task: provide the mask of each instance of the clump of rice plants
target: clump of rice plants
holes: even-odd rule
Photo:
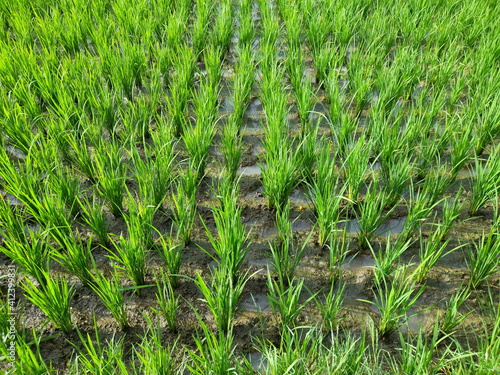
[[[27,277],[23,282],[22,287],[26,294],[25,295],[33,304],[41,309],[54,324],[56,328],[60,329],[64,332],[70,332],[74,327],[71,317],[71,312],[70,308],[71,300],[75,293],[74,288],[69,286],[68,281],[62,277],[56,278],[52,277],[47,271],[44,280],[46,282],[38,287]]]
[[[160,314],[165,318],[168,327],[171,332],[177,332],[177,311],[179,307],[179,296],[175,296],[173,288],[174,286],[171,280],[167,274],[161,272],[160,275],[156,274],[155,276],[156,280],[156,286],[157,290],[156,297],[159,306],[159,310],[151,308],[154,312]]]
[[[313,204],[316,217],[316,223],[318,227],[318,244],[323,247],[328,243],[342,214],[341,201],[342,203],[345,186],[341,184],[335,169],[335,159],[330,154],[329,144],[324,141],[316,158],[316,166],[317,170],[312,182],[311,191],[311,200]]]
[[[467,299],[471,296],[471,292],[470,288],[466,285],[462,285],[456,293],[452,295],[446,303],[446,308],[443,316],[440,320],[440,327],[441,331],[449,334],[463,321],[473,312],[469,310],[467,313],[463,314],[459,311],[461,307]]]
[[[218,235],[218,239],[205,227],[207,235],[217,257],[214,258],[220,268],[224,269],[228,272],[228,276],[234,279],[238,277],[244,260],[248,251],[249,233],[246,233],[245,227],[242,221],[242,208],[238,206],[237,200],[238,194],[238,185],[230,183],[228,179],[221,183],[219,191],[220,197],[221,207],[214,207],[212,210]]]
[[[358,220],[360,231],[358,235],[358,244],[363,248],[368,248],[370,240],[371,240],[376,230],[389,216],[392,211],[395,207],[393,207],[384,213],[384,210],[387,205],[388,198],[384,193],[379,191],[378,184],[378,180],[374,179],[372,183],[368,187],[364,200],[358,203],[359,215]]]
[[[197,176],[196,171],[188,170],[179,176],[175,185],[176,189],[171,198],[173,205],[173,224],[176,230],[176,238],[180,240],[184,244],[188,244],[191,239],[191,233],[196,215],[196,195],[198,187]]]
[[[496,196],[498,189],[498,182],[500,179],[500,147],[496,147],[490,155],[484,166],[476,156],[475,161],[475,166],[476,176],[473,181],[471,202],[469,208],[469,214],[472,215],[476,214],[482,207]]]
[[[499,234],[492,230],[487,234],[483,234],[479,240],[474,242],[472,246],[468,246],[467,253],[467,261],[470,273],[469,285],[474,289],[479,287],[488,277],[496,272],[500,263],[500,241],[498,238]]]
[[[388,334],[403,323],[401,322],[407,318],[407,312],[415,303],[424,290],[424,286],[417,287],[415,282],[408,274],[407,266],[395,269],[393,278],[383,277],[375,286],[374,293],[375,301],[363,300],[377,307],[380,312],[378,320],[378,331],[383,336]]]
[[[292,223],[290,219],[290,205],[288,202],[284,209],[276,211],[276,225],[278,229],[278,238],[272,243],[270,243],[271,262],[277,274],[280,283],[287,285],[293,280],[295,271],[301,260],[305,251],[305,248],[313,232],[311,231],[305,241],[300,245],[297,244],[293,237],[292,228]]]
[[[94,268],[92,279],[90,286],[92,289],[98,296],[117,322],[121,330],[123,330],[129,327],[129,323],[124,298],[118,273],[115,271],[110,279],[108,278],[96,268]]]

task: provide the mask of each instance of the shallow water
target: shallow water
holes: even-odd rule
[[[251,296],[241,302],[240,307],[242,311],[258,313],[259,312],[267,312],[271,310],[268,298],[265,294],[252,294]]]
[[[248,176],[261,175],[261,166],[257,164],[254,165],[245,167],[241,167],[237,170],[237,174],[245,176]]]

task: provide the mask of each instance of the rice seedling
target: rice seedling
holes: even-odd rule
[[[315,125],[310,127],[306,134],[303,138],[299,145],[297,152],[298,165],[300,169],[300,173],[302,180],[310,184],[313,180],[315,159],[316,159],[317,147],[317,136],[319,129],[320,118],[319,117]]]
[[[485,327],[485,335],[480,338],[478,343],[479,349],[477,364],[474,369],[477,373],[482,374],[495,373],[498,369],[498,359],[500,355],[500,304],[497,303],[493,308],[495,312],[493,326],[489,328]]]
[[[383,179],[385,182],[383,188],[382,188],[387,198],[387,208],[393,207],[398,204],[401,199],[401,197],[405,190],[407,188],[414,173],[414,165],[411,161],[410,157],[405,155],[397,155],[385,163],[382,162],[382,169],[381,171]]]
[[[238,206],[237,202],[238,194],[238,186],[227,181],[222,183],[219,187],[221,207],[213,207],[212,210],[215,223],[217,229],[218,239],[213,235],[204,224],[207,235],[214,251],[218,258],[213,257],[220,267],[227,271],[229,277],[236,279],[240,272],[242,264],[248,252],[249,233],[245,233],[245,227],[242,221],[242,208]]]
[[[388,236],[385,248],[380,245],[376,252],[370,244],[370,249],[374,258],[374,279],[375,285],[381,285],[382,282],[390,277],[396,269],[395,265],[398,261],[400,257],[411,245],[413,241],[408,240],[404,243],[398,240],[394,243],[391,242],[391,238]]]
[[[500,128],[498,125],[499,118],[496,109],[499,105],[498,98],[494,95],[479,99],[483,103],[479,104],[479,108],[485,108],[479,112],[474,113],[475,131],[474,137],[475,145],[474,150],[476,155],[481,155],[488,144],[490,144],[495,137],[500,133]]]
[[[239,15],[238,22],[239,20],[238,37],[238,48],[245,46],[250,46],[255,36],[256,32],[252,19],[252,13],[251,15],[252,7],[252,2],[248,1],[244,1],[240,3],[239,10]]]
[[[174,159],[174,143],[168,140],[164,141],[166,134],[159,135],[160,130],[152,136],[156,145],[150,149],[147,145],[145,150],[146,156],[145,161],[141,158],[135,146],[131,146],[131,153],[134,172],[134,176],[137,182],[139,190],[139,198],[145,206],[159,206],[163,201],[171,184],[172,174],[172,166]],[[153,160],[153,152],[155,157]]]
[[[208,162],[209,151],[216,131],[215,129],[216,121],[215,116],[217,112],[217,90],[212,88],[207,84],[201,86],[200,90],[194,99],[195,103],[196,125],[192,127],[185,126],[182,137],[187,152],[189,156],[189,162],[190,168],[196,172],[197,179],[201,179],[204,175],[206,166]]]
[[[94,263],[94,272],[92,276],[92,283],[89,285],[101,300],[106,308],[108,309],[113,317],[117,322],[121,330],[128,329],[129,325],[125,303],[118,274],[115,270],[111,278],[108,278],[96,269]]]
[[[209,2],[202,1],[197,3],[196,10],[196,17],[192,29],[192,33],[193,47],[196,53],[200,53],[204,48],[207,43],[207,39],[206,36],[209,30],[210,18],[213,12],[214,8],[214,4]]]
[[[313,203],[318,229],[318,245],[325,246],[331,237],[342,214],[341,202],[344,198],[345,189],[346,185],[340,183],[338,174],[335,173],[335,159],[330,154],[330,150],[327,143],[323,142],[316,157],[316,164],[317,170],[312,182],[310,198]]]
[[[371,151],[371,143],[366,141],[366,138],[363,134],[356,143],[347,152],[343,166],[345,174],[345,179],[348,186],[348,191],[347,198],[356,203],[358,202],[358,195],[365,178],[365,173],[367,169]]]
[[[235,119],[241,122],[246,107],[250,97],[256,69],[254,62],[255,54],[250,45],[245,45],[238,49],[238,60],[235,67],[236,74],[233,85],[233,98]]]
[[[46,282],[37,287],[27,276],[21,284],[21,286],[25,293],[26,298],[36,306],[54,323],[55,327],[66,333],[72,331],[73,325],[70,308],[71,300],[75,292],[74,288],[69,286],[67,280],[61,277],[57,278],[52,277],[47,271],[44,271],[45,274],[43,278]]]
[[[471,216],[476,214],[487,203],[493,199],[497,193],[498,187],[498,182],[500,178],[500,147],[496,147],[490,155],[484,166],[476,156],[475,161],[475,166],[476,176],[472,183],[472,195],[469,209],[469,213]]]
[[[453,147],[451,151],[451,163],[452,167],[451,174],[456,176],[466,163],[470,160],[471,156],[471,147],[470,140],[472,136],[472,129],[470,126],[466,126],[466,120],[460,118],[457,122],[458,124],[453,132],[451,139]]]
[[[297,184],[296,168],[297,164],[297,157],[293,150],[291,145],[285,145],[280,138],[279,143],[273,144],[273,148],[277,148],[276,152],[270,152],[266,150],[266,164],[261,167],[262,175],[262,183],[264,187],[264,192],[268,198],[268,204],[271,209],[283,209],[289,200],[289,196]]]
[[[177,311],[179,307],[179,296],[175,296],[173,288],[174,286],[168,274],[160,272],[160,277],[157,273],[155,276],[157,289],[156,298],[159,306],[158,310],[151,307],[152,311],[163,316],[167,323],[168,327],[171,332],[177,332]]]
[[[249,278],[248,273],[237,279],[233,280],[227,270],[221,267],[216,267],[211,274],[211,280],[207,283],[198,272],[194,281],[202,293],[204,298],[203,300],[207,305],[213,316],[219,332],[226,334],[230,332],[235,314],[238,308],[243,289]]]
[[[411,239],[414,234],[419,228],[425,220],[429,218],[433,209],[438,205],[440,201],[431,202],[428,195],[420,193],[415,197],[415,192],[412,185],[410,185],[409,194],[410,196],[407,202],[408,210],[408,214],[398,239],[398,241],[406,242],[407,240]]]
[[[345,283],[339,278],[334,284],[332,281],[330,288],[328,292],[324,297],[324,302],[319,301],[316,299],[315,301],[317,306],[321,313],[324,322],[322,322],[324,330],[331,332],[337,327],[342,318],[339,317],[341,311],[343,307],[343,294],[345,290]]]
[[[284,209],[276,211],[276,225],[278,229],[278,238],[274,243],[270,243],[271,263],[277,273],[278,279],[283,285],[288,285],[293,279],[295,271],[299,264],[303,256],[306,247],[313,232],[311,231],[302,244],[298,246],[293,239],[292,226],[290,219],[290,209],[289,202]]]
[[[196,194],[198,187],[197,177],[195,171],[188,170],[179,176],[176,184],[176,192],[172,194],[173,212],[173,224],[176,229],[176,238],[182,241],[183,244],[188,244],[191,239],[191,232],[194,222],[196,214]]]
[[[27,342],[26,337],[19,337],[16,343],[15,350],[17,358],[14,364],[15,368],[5,374],[8,374],[37,375],[45,375],[54,373],[52,362],[46,363],[46,361],[43,357],[41,349],[42,345],[44,339],[48,339],[51,337],[43,338],[37,334],[35,329],[30,330],[34,338],[29,342]]]
[[[342,266],[349,252],[350,239],[347,236],[347,231],[344,227],[344,229],[338,229],[333,231],[330,237],[330,242],[328,246],[327,244],[329,255],[329,269],[330,281],[334,283],[341,278],[342,274]]]
[[[222,52],[224,52],[228,49],[231,40],[232,32],[234,26],[233,17],[233,6],[230,1],[223,0],[219,6],[218,12],[214,23],[213,30],[211,34],[213,38],[212,42],[214,46],[217,46],[221,51],[220,56],[223,56]]]
[[[113,375],[111,374],[123,375],[128,374],[128,370],[124,360],[125,349],[124,346],[124,336],[117,340],[114,333],[105,343],[100,339],[97,323],[94,316],[94,328],[95,336],[94,340],[88,332],[86,337],[78,330],[78,336],[83,347],[82,349],[73,343],[71,343],[75,348],[77,354],[73,362],[72,371],[77,374],[81,372],[105,375]]]
[[[158,232],[159,236],[159,245],[154,246],[154,248],[162,260],[168,272],[170,283],[174,288],[178,286],[178,277],[182,260],[182,244],[171,235],[163,235]]]
[[[366,335],[363,331],[361,337],[356,337],[349,332],[339,332],[331,333],[331,346],[322,345],[318,357],[318,363],[317,367],[326,373],[333,374],[337,374],[335,373],[350,375],[362,373],[377,373],[377,363],[367,363],[367,357],[368,347],[366,343]]]
[[[473,312],[469,310],[467,313],[463,314],[459,312],[460,308],[464,303],[471,295],[471,291],[469,287],[463,284],[456,293],[452,295],[446,303],[446,308],[443,316],[440,321],[440,330],[445,333],[449,334],[463,321]]]
[[[82,197],[77,199],[82,213],[82,219],[85,224],[91,229],[93,233],[97,238],[102,246],[109,246],[109,226],[106,220],[105,211],[104,213],[103,207],[97,200],[94,196],[92,202],[86,198]]]
[[[297,322],[300,315],[305,306],[315,297],[315,293],[302,303],[299,301],[304,287],[304,279],[294,279],[290,281],[289,285],[274,280],[268,271],[267,285],[268,289],[268,297],[271,308],[274,314],[279,315],[281,319],[282,331],[283,332],[290,328],[296,327]]]
[[[467,246],[467,256],[466,260],[470,271],[469,285],[474,289],[478,288],[488,277],[496,272],[500,264],[500,242],[498,239],[498,234],[492,230],[487,235],[483,233],[479,241],[474,241],[472,246]]]
[[[231,326],[227,332],[220,331],[217,333],[213,333],[202,320],[200,316],[198,316],[202,332],[195,335],[194,339],[196,351],[188,348],[187,352],[190,362],[186,364],[187,369],[192,373],[197,375],[212,374],[238,374],[240,370],[235,360],[234,347],[233,345],[234,337]]]
[[[88,239],[86,245],[83,240],[81,234],[66,236],[63,233],[54,238],[59,247],[58,249],[53,248],[51,252],[51,257],[54,259],[73,275],[77,276],[84,285],[88,285],[91,280],[91,269],[92,247],[92,238]],[[54,228],[51,232],[57,232],[59,228]]]
[[[361,248],[368,248],[371,240],[375,232],[380,226],[389,216],[395,207],[391,207],[384,215],[384,208],[387,206],[388,198],[383,192],[379,191],[378,184],[378,180],[374,179],[368,187],[364,200],[358,203],[359,214],[358,219],[358,223],[360,230],[358,236],[358,243]]]
[[[196,57],[196,53],[194,49],[184,45],[178,48],[177,53],[173,57],[173,64],[176,68],[175,76],[172,79],[170,87],[170,95],[166,99],[167,111],[171,120],[174,136],[180,136],[184,127],[185,118],[188,101],[191,95],[191,89],[194,79],[194,65]]]
[[[49,274],[50,266],[50,248],[46,241],[47,233],[36,231],[31,229],[25,230],[23,226],[19,232],[6,232],[6,239],[0,247],[0,251],[14,261],[22,268],[23,272],[37,280],[41,285],[45,285],[47,282],[46,278]],[[5,233],[1,230],[2,235]],[[1,207],[4,204],[0,203]]]
[[[108,258],[116,263],[114,267],[119,270],[123,271],[127,278],[136,286],[144,285],[147,268],[146,260],[147,256],[147,252],[142,242],[142,238],[138,237],[138,232],[133,230],[132,232],[129,231],[128,239],[120,235],[118,241],[114,240],[112,241],[115,249],[114,251],[108,250]]]
[[[175,351],[177,344],[176,340],[173,345],[168,345],[164,346],[162,342],[162,333],[159,324],[155,327],[150,317],[147,320],[149,329],[147,333],[142,338],[141,342],[136,346],[134,346],[133,355],[139,364],[137,369],[134,362],[132,362],[134,373],[141,373],[147,375],[172,375],[177,373],[178,367],[175,361]]]
[[[438,226],[436,230],[430,235],[427,241],[423,240],[422,234],[420,234],[420,239],[419,258],[420,262],[417,266],[412,275],[415,279],[417,283],[421,283],[425,278],[430,269],[442,258],[463,246],[463,244],[452,248],[445,252],[445,250],[448,246],[450,239],[445,239],[445,233],[442,226]]]
[[[223,155],[225,176],[229,181],[235,181],[236,179],[238,168],[240,164],[240,160],[243,154],[242,143],[242,137],[239,131],[240,125],[236,118],[236,114],[232,113],[230,114],[227,124],[223,127],[223,133],[221,137],[221,151]]]
[[[460,198],[464,187],[460,186],[456,194],[454,199],[449,198],[444,201],[442,207],[443,217],[440,230],[443,232],[443,238],[447,237],[450,231],[452,226],[456,221],[459,217],[462,210],[465,204]]]
[[[111,211],[115,217],[123,215],[123,198],[125,193],[127,176],[127,165],[124,161],[124,154],[123,149],[119,146],[117,142],[105,143],[101,141],[96,147],[96,152],[93,157],[94,165],[98,182],[97,189],[102,198],[109,204]]]
[[[87,144],[85,134],[82,134],[82,137],[76,136],[74,132],[65,132],[64,135],[66,138],[65,142],[68,144],[68,159],[79,169],[81,173],[93,183],[97,183],[97,170],[95,165],[93,162],[92,156]]]
[[[421,329],[415,339],[409,336],[405,339],[400,331],[401,353],[401,358],[398,368],[394,368],[394,371],[401,371],[406,374],[438,374],[450,367],[452,362],[461,360],[463,358],[467,357],[467,354],[458,354],[452,351],[450,344],[446,345],[445,349],[436,354],[436,350],[448,337],[448,335],[440,335],[438,322],[435,323],[432,335],[428,341],[424,336]]]
[[[276,346],[269,342],[262,340],[257,341],[257,347],[259,351],[263,356],[262,360],[267,364],[265,373],[270,374],[289,374],[293,373],[310,374],[313,369],[317,368],[317,363],[320,357],[322,347],[321,340],[321,333],[314,328],[308,327],[284,327],[282,337],[278,346]]]
[[[407,312],[415,303],[424,290],[424,286],[416,287],[416,282],[409,276],[407,267],[399,267],[394,272],[394,276],[391,281],[388,277],[383,277],[379,282],[375,284],[376,288],[374,292],[375,301],[361,300],[377,307],[380,312],[378,326],[379,333],[383,336],[387,335],[400,325],[407,317]]]

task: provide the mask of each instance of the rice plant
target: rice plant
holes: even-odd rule
[[[426,194],[418,193],[417,196],[411,185],[409,191],[410,196],[407,202],[408,210],[408,214],[400,234],[397,241],[407,242],[420,227],[430,216],[433,210],[440,202],[440,200],[431,203],[430,197]]]
[[[191,233],[196,215],[196,195],[198,187],[197,176],[194,171],[188,170],[178,177],[176,184],[176,192],[172,194],[171,198],[173,205],[173,224],[176,229],[176,238],[180,240],[184,244],[188,244],[191,239]]]
[[[276,225],[278,229],[278,238],[274,243],[270,243],[271,264],[272,264],[277,274],[279,281],[284,285],[288,285],[293,279],[295,271],[299,264],[303,256],[306,247],[313,232],[311,231],[307,237],[301,245],[296,244],[293,238],[292,227],[292,223],[290,220],[290,208],[288,203],[283,210],[284,211],[278,210],[276,213]]]
[[[412,242],[410,239],[404,243],[400,241],[392,242],[390,237],[388,237],[385,247],[380,246],[376,252],[370,245],[370,249],[374,258],[374,279],[375,285],[380,285],[384,279],[388,279],[393,273],[397,267],[395,265],[401,266],[398,261],[402,254],[411,246]]]
[[[82,371],[86,373],[92,373],[106,375],[116,374],[123,375],[128,373],[127,367],[124,361],[125,348],[124,347],[124,337],[116,339],[114,334],[105,342],[100,338],[97,323],[94,316],[94,330],[95,336],[94,340],[88,332],[85,337],[78,329],[78,335],[83,348],[77,347],[73,342],[72,344],[75,348],[77,354],[72,364],[71,370],[75,373],[79,373]]]
[[[59,249],[52,249],[51,256],[67,270],[71,273],[79,278],[83,285],[88,285],[91,280],[92,238],[88,239],[85,244],[80,233],[69,237],[60,235],[55,237],[55,241],[59,244]],[[51,230],[54,231],[58,231],[58,227]]]
[[[344,169],[346,182],[348,186],[348,191],[347,198],[356,203],[358,202],[358,195],[365,178],[365,173],[367,169],[371,151],[370,144],[366,142],[365,136],[362,136],[347,152],[343,167]]]
[[[236,312],[238,308],[243,289],[249,278],[248,274],[234,280],[225,268],[217,267],[211,272],[211,280],[207,283],[198,272],[194,281],[197,286],[203,294],[203,301],[206,303],[212,314],[219,332],[226,334],[230,332]]]
[[[202,318],[198,316],[202,331],[194,336],[196,351],[191,349],[187,349],[190,362],[186,364],[187,369],[192,373],[197,375],[212,374],[238,374],[239,370],[238,365],[235,360],[234,347],[233,345],[234,337],[231,326],[228,332],[219,331],[218,333],[213,333],[201,319]]]
[[[13,373],[25,375],[42,375],[54,373],[52,363],[47,364],[45,359],[43,357],[41,349],[43,341],[43,338],[37,334],[35,329],[32,329],[30,333],[33,335],[33,339],[28,342],[26,337],[19,337],[15,347],[15,351],[18,359],[15,362],[13,372],[6,372],[6,374]]]
[[[135,367],[135,362],[132,362],[134,371],[135,374],[139,372],[146,375],[174,375],[178,369],[178,366],[175,361],[175,350],[177,346],[177,341],[175,341],[173,345],[168,345],[164,346],[162,342],[162,332],[158,323],[156,327],[149,317],[147,320],[149,329],[144,335],[140,343],[136,346],[134,346],[133,353],[134,358],[136,358],[138,363],[138,368]]]
[[[496,272],[500,264],[500,242],[498,239],[498,234],[492,230],[487,235],[483,233],[479,241],[474,241],[472,246],[468,246],[467,251],[467,262],[470,272],[469,285],[476,290],[488,277]]]
[[[101,245],[105,246],[109,246],[109,225],[106,220],[105,211],[104,213],[103,207],[94,197],[92,201],[88,199],[82,197],[81,199],[79,198],[78,200],[82,214],[82,221],[91,229],[93,233],[99,241]]]
[[[283,209],[289,200],[289,196],[297,184],[296,167],[296,155],[293,151],[291,146],[283,144],[282,140],[276,139],[277,146],[272,146],[277,148],[277,152],[270,152],[266,153],[266,164],[261,167],[262,173],[262,183],[264,187],[264,192],[268,198],[268,204],[270,208],[277,209]]]
[[[455,294],[454,293],[446,303],[446,308],[443,316],[440,320],[440,330],[445,333],[450,333],[463,321],[473,312],[469,310],[467,313],[463,314],[459,312],[460,308],[464,303],[471,295],[471,291],[469,287],[465,285],[462,285]]]
[[[322,322],[324,330],[331,332],[337,327],[342,318],[339,316],[341,311],[343,307],[343,296],[345,289],[345,283],[340,279],[335,282],[336,283],[331,282],[330,289],[324,297],[324,302],[319,301],[316,299],[317,306],[321,313],[324,322]]]
[[[424,290],[424,286],[417,287],[415,281],[409,277],[407,267],[401,267],[395,270],[393,278],[383,277],[375,286],[374,293],[375,301],[364,300],[364,301],[377,307],[380,312],[378,324],[378,331],[383,336],[388,334],[401,325],[403,321],[407,318],[407,312],[415,303]]]
[[[379,191],[378,186],[378,181],[376,178],[368,187],[364,200],[358,203],[358,208],[359,210],[358,223],[360,230],[358,237],[358,243],[361,248],[368,248],[371,240],[377,228],[379,228],[382,223],[385,222],[395,207],[391,207],[388,211],[384,213],[384,210],[387,205],[388,198],[384,193]]]
[[[129,323],[124,298],[118,275],[115,271],[110,279],[96,269],[94,271],[92,278],[92,283],[89,285],[102,301],[104,305],[110,312],[119,325],[120,329],[124,330],[129,327]]]
[[[56,278],[50,276],[47,272],[44,278],[46,282],[38,287],[27,277],[24,280],[21,285],[26,294],[26,298],[42,310],[47,317],[54,323],[55,327],[67,333],[73,330],[74,326],[71,317],[71,312],[70,308],[71,300],[75,293],[74,288],[69,286],[67,280],[60,277]]]
[[[406,374],[439,374],[448,369],[452,362],[461,360],[463,358],[467,357],[467,354],[458,354],[453,351],[450,344],[446,345],[444,349],[436,354],[436,350],[448,337],[448,335],[440,335],[438,323],[436,323],[429,341],[424,336],[421,329],[415,339],[409,336],[405,339],[400,331],[401,351],[401,358],[398,368],[393,369],[396,371],[401,371]]]
[[[98,184],[98,191],[104,200],[109,204],[111,211],[115,217],[123,215],[123,199],[126,187],[127,171],[127,165],[124,161],[124,153],[116,141],[109,144],[102,142],[97,146],[97,151],[94,155],[93,161],[95,167]]]
[[[205,224],[205,228],[207,236],[217,257],[214,259],[220,267],[228,272],[228,276],[234,279],[238,277],[244,260],[247,254],[249,238],[250,233],[246,233],[245,227],[242,221],[242,208],[238,206],[237,202],[238,194],[238,185],[232,184],[228,180],[221,182],[219,188],[221,207],[213,207],[212,210],[218,236],[217,239],[209,230]]]
[[[462,245],[453,247],[447,251],[445,251],[451,239],[445,239],[445,233],[441,226],[438,226],[436,230],[432,233],[426,241],[423,240],[422,234],[420,234],[419,261],[420,261],[413,273],[414,276],[417,283],[421,283],[425,278],[432,267],[443,257],[462,247]]]
[[[461,185],[456,194],[454,199],[448,198],[443,203],[442,209],[443,213],[443,217],[441,225],[441,230],[443,233],[443,238],[446,238],[448,236],[452,226],[456,221],[459,217],[462,210],[465,204],[460,197],[463,191],[464,190]]]
[[[472,184],[472,193],[471,202],[469,208],[469,214],[472,215],[476,214],[483,206],[494,198],[497,193],[498,187],[498,182],[500,179],[500,147],[496,147],[490,155],[484,166],[476,156],[475,161],[475,166],[476,176]]]
[[[196,172],[197,179],[201,179],[204,175],[206,166],[208,162],[209,150],[211,146],[215,132],[216,119],[215,116],[217,112],[217,87],[213,87],[206,83],[202,83],[199,91],[195,96],[194,100],[196,119],[196,125],[190,126],[187,122],[182,137],[187,152],[189,157],[189,165],[192,170]]]
[[[159,245],[156,245],[154,248],[159,255],[163,262],[168,272],[170,283],[174,288],[178,286],[178,277],[182,260],[182,244],[171,235],[161,235],[159,232]]]
[[[477,363],[477,367],[473,370],[483,374],[493,373],[497,371],[498,367],[498,360],[500,353],[500,304],[497,304],[494,308],[495,313],[493,325],[491,328],[485,328],[486,333],[479,341],[479,351]]]
[[[151,308],[155,313],[160,314],[164,317],[171,332],[177,332],[177,311],[179,307],[179,296],[175,296],[171,280],[167,274],[161,272],[159,277],[158,273],[155,275],[157,292],[156,297],[159,306],[159,310]]]
[[[8,240],[4,242],[0,248],[0,251],[18,264],[26,274],[32,276],[42,285],[47,283],[46,277],[49,275],[50,265],[50,248],[46,241],[47,232],[40,232],[30,229],[26,231],[23,226],[19,232],[8,232],[6,237]],[[15,229],[11,227],[10,229]]]
[[[120,235],[119,240],[113,240],[113,244],[115,249],[114,251],[108,250],[108,258],[116,263],[114,267],[119,270],[122,270],[128,279],[136,286],[144,285],[147,265],[146,264],[147,252],[140,238],[137,237],[137,233],[129,233],[128,239]]]
[[[342,214],[341,202],[344,198],[345,189],[345,185],[340,184],[339,177],[335,173],[335,158],[331,157],[328,144],[323,143],[316,160],[317,172],[313,179],[310,196],[313,203],[316,217],[316,223],[318,227],[318,244],[323,247],[328,243]]]
[[[304,287],[304,279],[294,279],[288,285],[275,281],[268,272],[267,282],[269,302],[274,314],[279,315],[281,319],[282,331],[295,327],[298,322],[298,319],[302,311],[308,302],[314,299],[315,295],[314,294],[301,303],[300,300]]]
[[[266,371],[267,374],[289,374],[293,373],[308,374],[316,367],[322,353],[321,334],[317,329],[310,327],[284,327],[279,345],[274,345],[270,342],[263,340],[259,340],[256,345],[259,351],[263,356],[262,360],[266,362],[267,366]]]
[[[347,231],[344,227],[344,229],[338,229],[333,231],[330,239],[330,243],[327,245],[329,254],[329,269],[330,281],[334,283],[341,278],[342,274],[342,267],[350,250],[349,251],[350,240],[347,235]]]

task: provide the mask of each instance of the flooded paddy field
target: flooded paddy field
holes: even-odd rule
[[[2,13],[0,84],[2,110],[0,114],[0,310],[2,372],[25,374],[492,374],[500,372],[500,248],[499,229],[500,147],[498,25],[499,4],[481,0],[454,3],[304,0],[284,1],[141,1],[131,4],[122,1],[20,2]]]

